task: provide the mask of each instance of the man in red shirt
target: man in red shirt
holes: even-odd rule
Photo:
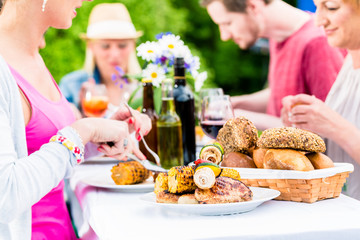
[[[282,97],[303,93],[314,95],[321,100],[325,99],[343,63],[345,52],[329,46],[323,29],[316,26],[315,21],[311,14],[295,8],[280,0],[203,0],[202,5],[206,7],[211,18],[219,27],[222,41],[232,39],[242,50],[250,47],[260,38],[269,38],[270,54],[270,59],[267,88],[258,92],[246,95],[231,97],[236,116],[242,115],[249,119],[260,129],[282,126],[280,118],[281,104]]]

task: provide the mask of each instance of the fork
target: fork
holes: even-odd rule
[[[150,148],[147,144],[142,134],[139,131],[139,134],[143,143],[145,147],[148,151],[154,158],[156,162],[157,165],[160,166],[161,166],[160,163],[160,159],[158,155],[153,151]],[[131,116],[133,117],[132,110],[131,112],[131,108],[126,102],[124,103],[128,110]]]

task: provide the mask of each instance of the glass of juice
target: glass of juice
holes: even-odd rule
[[[204,97],[201,108],[200,124],[205,134],[212,139],[216,139],[217,135],[219,131],[223,126],[227,120],[233,118],[234,114],[232,106],[229,95],[224,95],[220,96],[208,96]]]
[[[90,117],[102,117],[104,116],[106,112],[108,107],[109,99],[107,95],[106,86],[103,84],[89,84],[84,86],[83,92],[83,96],[81,102],[83,112],[85,116]]]

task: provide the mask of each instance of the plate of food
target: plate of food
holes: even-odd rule
[[[238,171],[230,168],[221,168],[216,164],[202,159],[198,159],[193,166],[177,166],[173,167],[166,173],[159,173],[155,181],[154,192],[141,196],[141,200],[160,207],[167,210],[180,212],[181,213],[201,215],[222,215],[235,214],[250,211],[266,201],[276,198],[280,195],[280,191],[267,188],[249,187],[242,182]],[[213,149],[208,149],[212,152]]]
[[[98,174],[94,176],[88,176],[80,180],[85,184],[96,187],[103,188],[125,192],[149,192],[154,190],[154,183],[152,174],[136,161],[131,160],[129,161],[121,161],[116,165],[112,167],[111,171],[105,171]]]
[[[155,205],[162,208],[166,210],[178,212],[183,213],[199,215],[225,215],[242,213],[250,211],[254,209],[260,205],[265,202],[273,199],[279,196],[280,192],[276,190],[265,188],[253,187],[249,187],[253,194],[252,200],[241,202],[228,203],[210,204],[185,204],[163,203],[158,203],[156,200],[156,196],[154,192],[148,193],[142,196],[141,195],[141,200],[149,204]]]

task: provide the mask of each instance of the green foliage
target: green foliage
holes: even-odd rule
[[[205,82],[204,87],[213,87],[218,86],[223,88],[226,93],[233,95],[253,92],[263,88],[267,74],[268,56],[263,54],[240,50],[237,45],[232,42],[221,42],[218,28],[211,20],[206,10],[200,6],[198,0],[184,0],[180,1],[170,0],[121,0],[128,8],[135,26],[137,30],[141,30],[145,33],[139,40],[138,44],[148,40],[153,41],[158,33],[169,31],[181,37],[185,44],[189,46],[193,54],[199,56],[201,60],[201,71],[206,70],[208,73],[209,79]],[[73,21],[73,26],[67,30],[61,30],[51,29],[47,32],[46,37],[47,47],[40,51],[47,65],[57,82],[66,74],[72,71],[82,68],[85,52],[85,43],[79,38],[79,34],[86,31],[87,23],[89,14],[94,5],[105,2],[103,1],[95,1],[93,2],[83,2],[83,7],[79,9],[77,16]],[[120,2],[117,0],[106,0],[106,2]]]

